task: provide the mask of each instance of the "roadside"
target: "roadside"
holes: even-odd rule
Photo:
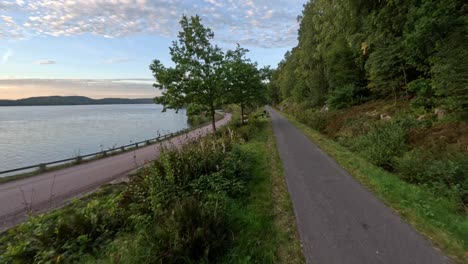
[[[166,141],[179,135],[184,134],[197,129],[211,124],[210,118],[206,117],[194,116],[196,117],[189,116],[188,118],[189,128],[178,131],[168,134],[157,137],[159,138],[145,140],[141,142],[133,143],[130,145],[105,150],[92,154],[70,158],[63,162],[55,162],[53,166],[46,165],[50,163],[44,163],[44,167],[37,166],[37,170],[11,175],[0,177],[0,185],[7,182],[18,180],[39,175],[48,172],[52,172],[72,166],[78,165],[106,158],[128,152],[135,151],[136,149],[155,144],[159,144],[163,141]],[[224,112],[217,111],[215,115],[215,120],[218,121],[224,117]],[[197,121],[191,121],[194,117]]]
[[[212,136],[194,141],[174,152],[175,149],[163,151],[161,159],[138,171],[128,182],[106,187],[85,198],[77,200],[61,209],[32,218],[0,236],[0,261],[23,263],[46,261],[60,262],[75,261],[82,263],[180,263],[181,259],[193,263],[304,263],[292,210],[270,123],[267,118],[251,118],[249,125],[240,127],[236,120],[229,128],[222,129]]]
[[[372,164],[344,147],[338,143],[330,139],[300,122],[291,115],[286,113],[282,113],[287,119],[299,129],[311,140],[317,144],[351,174],[362,184],[369,189],[388,206],[390,207],[452,259],[459,263],[468,263],[468,219],[464,213],[451,201],[444,197],[435,197],[434,194],[423,188],[406,182],[402,180],[397,176],[382,169]]]
[[[124,176],[158,157],[161,148],[168,145],[172,145],[179,147],[189,141],[210,134],[212,129],[210,125],[206,125],[185,134],[179,135],[159,144],[151,145],[120,154],[78,165],[11,182],[0,184],[0,230],[16,225],[25,219],[29,215],[59,207],[73,198],[97,189],[99,186]],[[228,123],[231,118],[231,114],[226,114],[226,116],[217,122],[217,126],[222,126]]]
[[[271,123],[268,117],[256,117],[261,121],[252,121],[259,122],[259,130],[255,133],[243,127],[239,133],[249,140],[247,144],[242,146],[245,151],[251,153],[257,162],[253,172],[253,178],[249,188],[249,197],[246,204],[241,203],[236,206],[234,212],[234,218],[238,223],[240,230],[239,235],[234,240],[234,244],[226,259],[221,263],[269,263],[300,264],[305,262],[293,210],[275,140]],[[259,116],[259,112],[253,114]],[[251,114],[249,120],[253,118]]]

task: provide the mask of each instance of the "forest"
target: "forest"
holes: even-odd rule
[[[441,106],[448,111],[457,112],[466,114],[468,107],[468,48],[468,3],[457,0],[366,0],[315,0],[305,4],[302,15],[298,18],[300,26],[297,46],[287,53],[273,75],[270,90],[271,98],[275,104],[289,98],[308,107],[322,106],[326,104],[331,108],[339,109],[377,99],[409,100],[413,108],[430,109]]]

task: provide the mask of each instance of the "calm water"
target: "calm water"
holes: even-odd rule
[[[118,146],[157,137],[159,131],[161,135],[188,127],[185,111],[169,111],[162,113],[162,106],[152,104],[144,105],[93,105],[71,106],[36,106],[0,107],[0,171],[26,166],[83,155]]]

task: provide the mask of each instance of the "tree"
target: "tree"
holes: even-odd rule
[[[225,74],[227,82],[226,87],[227,102],[237,104],[241,107],[241,123],[244,124],[244,113],[245,107],[251,106],[256,103],[261,103],[265,100],[266,88],[266,84],[262,81],[268,77],[269,71],[265,69],[261,71],[257,68],[257,64],[252,62],[248,59],[244,57],[249,50],[242,48],[238,45],[234,51],[228,51],[226,55]]]
[[[173,42],[170,51],[171,58],[175,65],[173,68],[167,68],[158,60],[154,60],[150,68],[156,80],[154,87],[162,90],[162,96],[155,99],[156,103],[162,104],[164,108],[179,109],[195,104],[205,108],[211,115],[213,131],[216,131],[215,116],[215,109],[221,102],[224,81],[222,72],[223,70],[224,54],[219,47],[210,43],[215,34],[209,28],[205,28],[202,24],[199,16],[189,17],[183,16],[180,22],[182,29],[178,35],[178,40]]]

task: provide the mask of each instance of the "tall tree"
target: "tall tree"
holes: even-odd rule
[[[261,71],[257,68],[257,64],[252,62],[244,56],[249,50],[242,48],[238,45],[234,51],[228,51],[226,55],[225,74],[227,82],[226,87],[226,91],[227,101],[239,105],[241,109],[241,123],[244,124],[244,111],[246,107],[251,106],[256,103],[262,103],[266,94],[266,84],[263,83],[263,79],[267,78],[268,72],[267,68]]]
[[[156,80],[154,86],[162,91],[162,96],[155,99],[156,102],[162,104],[164,108],[179,109],[194,104],[204,107],[211,115],[213,131],[216,131],[215,116],[215,108],[220,105],[223,94],[223,85],[224,81],[222,72],[223,70],[224,54],[219,47],[210,43],[214,36],[212,30],[203,26],[199,16],[189,17],[183,16],[180,22],[182,30],[178,35],[178,40],[173,42],[170,51],[171,58],[175,65],[173,68],[167,68],[158,60],[154,60],[150,68]]]

